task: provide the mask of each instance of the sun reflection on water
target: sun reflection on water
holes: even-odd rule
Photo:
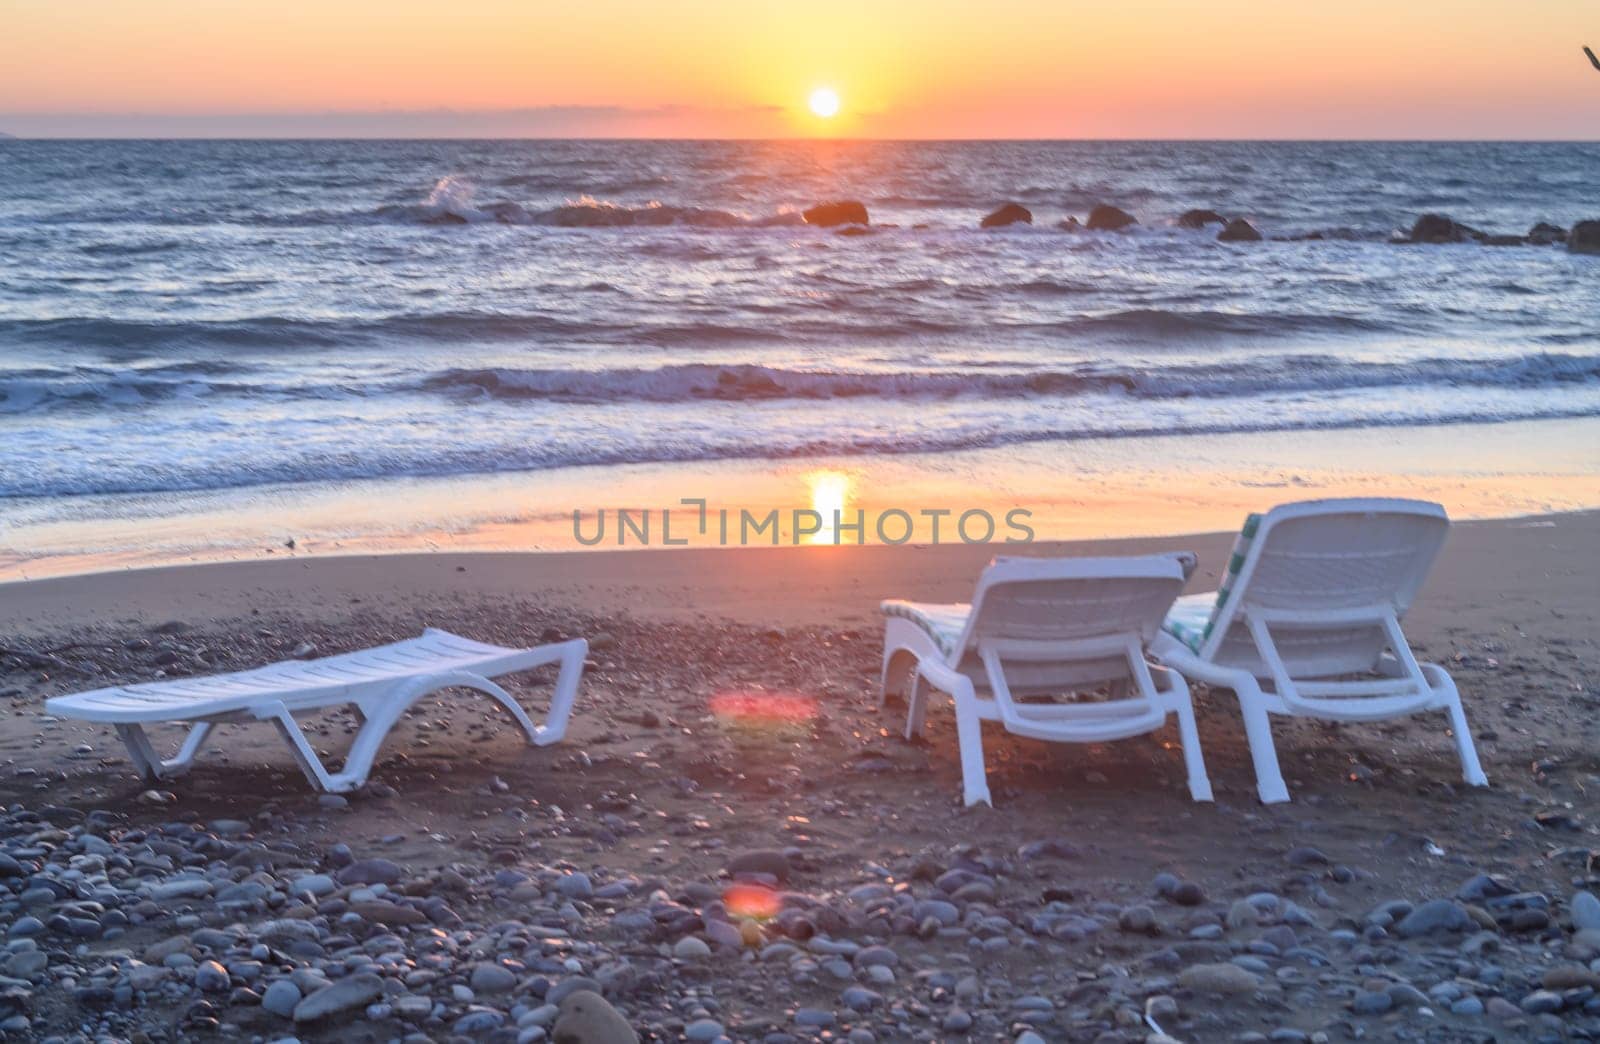
[[[806,479],[811,491],[811,507],[822,519],[821,529],[807,538],[810,544],[832,544],[840,541],[835,538],[835,514],[848,521],[843,515],[852,491],[852,480],[848,474],[837,471],[817,471],[809,474]]]

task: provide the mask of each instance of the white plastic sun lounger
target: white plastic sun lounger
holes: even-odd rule
[[[907,739],[923,732],[929,686],[953,696],[962,764],[965,805],[992,804],[982,754],[981,721],[997,721],[1014,734],[1051,741],[1098,743],[1155,731],[1176,714],[1191,794],[1196,801],[1212,799],[1187,685],[1179,673],[1148,664],[1143,653],[1194,565],[1193,555],[1157,555],[1131,558],[997,559],[980,575],[972,603],[940,605],[893,601],[881,603],[886,622],[880,706],[891,692],[908,695]],[[1015,699],[1024,695],[1080,693],[1106,685],[1113,697],[1098,703],[1028,704]]]
[[[1455,684],[1439,665],[1417,662],[1398,622],[1420,589],[1446,537],[1449,522],[1438,504],[1400,499],[1338,499],[1287,504],[1248,519],[1234,547],[1218,592],[1180,598],[1152,649],[1158,659],[1194,680],[1234,690],[1239,700],[1263,803],[1289,801],[1272,739],[1269,713],[1355,722],[1382,720],[1429,710],[1446,710],[1467,784],[1486,785]]]
[[[362,787],[385,737],[408,708],[431,693],[450,688],[476,689],[496,701],[515,719],[533,745],[549,745],[563,738],[581,677],[588,643],[580,639],[528,649],[501,648],[430,628],[417,638],[322,659],[285,661],[242,672],[108,688],[53,698],[45,702],[48,714],[114,725],[139,773],[151,781],[186,772],[216,723],[271,720],[279,729],[311,784],[329,792],[346,792]],[[296,723],[294,716],[352,704],[363,722],[339,773],[329,773]],[[561,664],[546,725],[536,727],[513,697],[489,678],[555,663]],[[153,748],[143,726],[163,722],[186,723],[192,726],[176,758],[162,761]]]

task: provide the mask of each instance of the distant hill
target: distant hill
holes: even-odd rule
[[[17,140],[16,136],[8,133],[0,132],[0,140]]]

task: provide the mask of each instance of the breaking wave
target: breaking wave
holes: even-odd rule
[[[1495,360],[1439,358],[1396,363],[1358,363],[1322,356],[1291,356],[1222,364],[1129,368],[1100,366],[1012,372],[973,371],[851,372],[747,365],[681,364],[650,369],[452,368],[419,377],[396,372],[361,383],[277,380],[219,363],[164,366],[130,373],[93,369],[24,371],[0,383],[0,415],[105,405],[126,406],[219,395],[288,399],[339,399],[406,394],[442,396],[461,402],[508,402],[539,400],[608,404],[854,399],[1041,399],[1103,394],[1149,399],[1240,398],[1297,393],[1430,386],[1533,389],[1600,383],[1600,356],[1545,353]]]

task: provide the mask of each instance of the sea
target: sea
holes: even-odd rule
[[[896,458],[1044,450],[1158,437],[1176,448],[1206,435],[1450,427],[1492,439],[1497,424],[1600,416],[1600,259],[1548,245],[1399,244],[1416,217],[1433,211],[1494,234],[1599,217],[1600,143],[441,141],[9,141],[0,144],[0,549],[31,523],[118,516],[121,507],[269,490],[281,505],[302,492],[444,477],[554,474],[581,467],[599,489],[609,468]],[[1177,222],[1192,207],[1247,219],[1265,239],[1234,244]],[[869,235],[806,224],[807,207],[841,199],[866,205]],[[1072,227],[1100,203],[1123,208],[1139,222],[1120,232]],[[981,230],[983,215],[1010,201],[1028,208],[1033,223]]]

